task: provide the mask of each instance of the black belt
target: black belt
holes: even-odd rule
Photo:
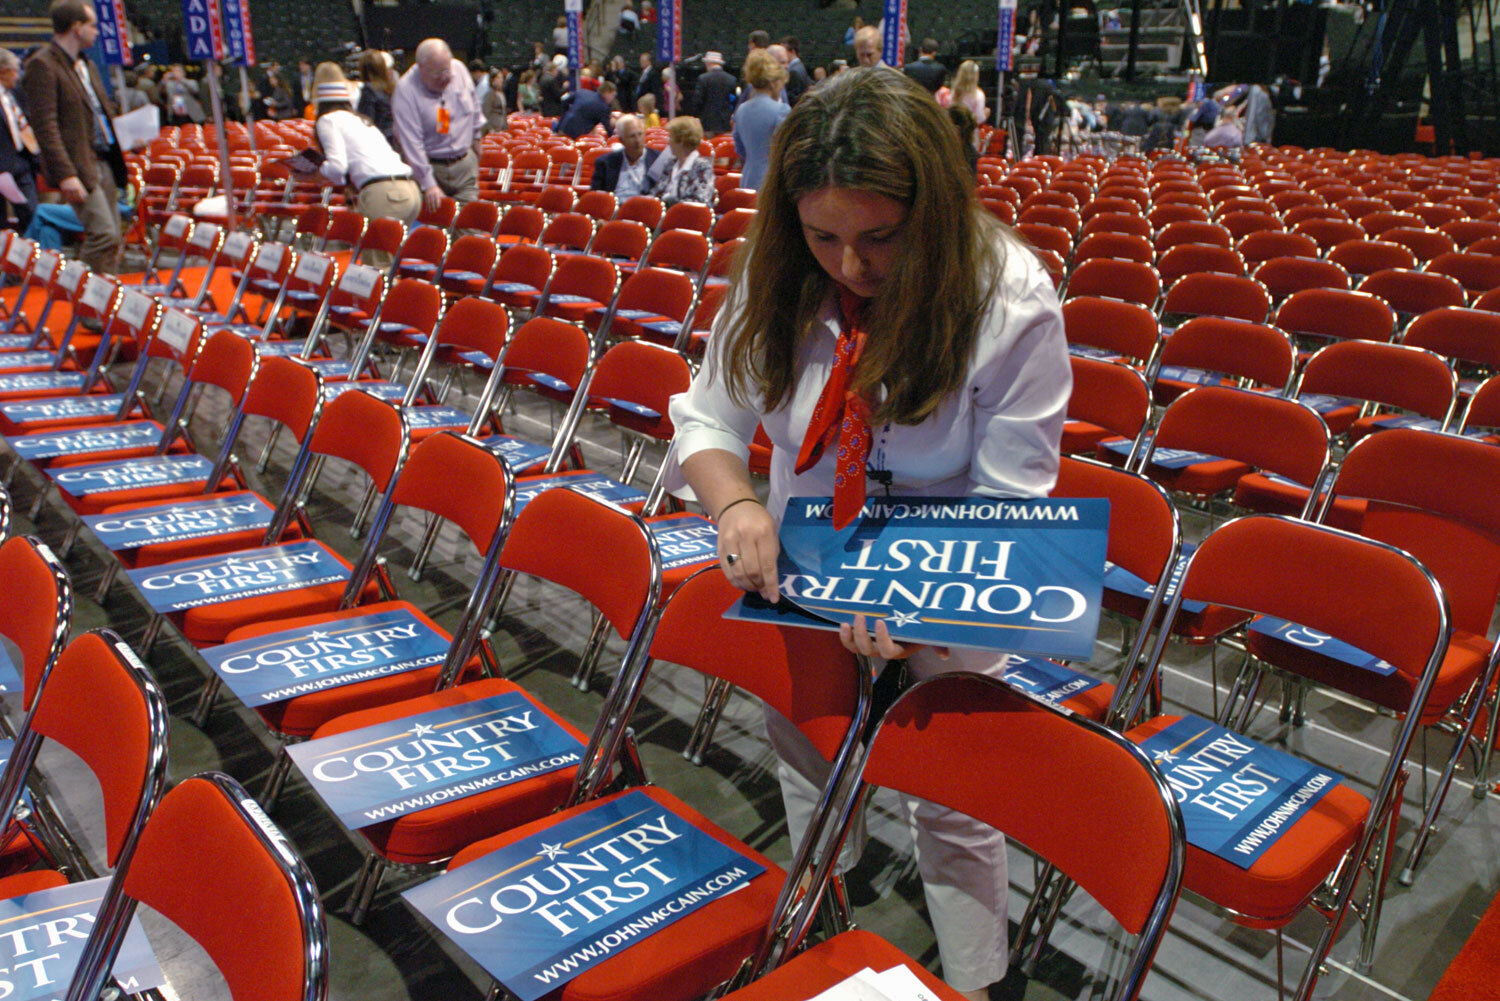
[[[358,190],[362,191],[374,184],[391,181],[413,180],[412,175],[387,175],[368,179],[359,186]]]
[[[462,161],[471,154],[467,151],[457,156],[446,158],[429,156],[429,162],[435,164],[447,166]]]

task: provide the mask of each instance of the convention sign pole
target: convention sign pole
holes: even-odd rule
[[[1017,0],[998,0],[998,21],[996,59],[997,79],[997,91],[995,105],[995,125],[996,129],[1004,127],[1005,74],[1013,70],[1014,50],[1015,18],[1017,11]]]
[[[582,0],[565,0],[566,29],[567,27],[569,73],[572,92],[576,95],[580,86],[580,71],[582,67]]]
[[[250,149],[256,151],[255,125],[249,98],[250,88],[247,67],[257,64],[248,0],[224,0],[223,16],[224,40],[229,61],[237,65],[241,93],[245,102],[245,113]]]
[[[882,24],[882,58],[886,65],[895,68],[900,68],[904,63],[905,48],[903,41],[906,20],[907,0],[884,0],[884,6]]]
[[[124,86],[123,67],[132,62],[132,52],[126,27],[122,0],[93,0],[98,28],[98,47],[101,60],[109,69],[111,82],[117,107],[121,105]]]
[[[682,19],[681,0],[660,0],[657,9],[657,37],[656,60],[662,67],[675,66],[681,60],[681,35]],[[673,87],[664,89],[668,119],[675,117],[677,113],[677,89],[674,69]]]
[[[211,105],[218,143],[221,176],[220,188],[226,199],[226,222],[229,232],[236,228],[232,176],[229,164],[228,137],[226,133],[220,89],[215,69],[225,53],[221,12],[217,0],[183,0],[183,20],[188,60],[202,61],[208,82]]]

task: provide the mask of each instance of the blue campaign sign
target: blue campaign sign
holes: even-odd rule
[[[564,487],[571,487],[581,491],[591,497],[625,507],[643,503],[647,497],[642,491],[599,474],[587,471],[571,471],[541,477],[519,480],[516,485],[515,513],[519,515],[524,506],[533,498],[548,489]]]
[[[2,334],[0,338],[0,351],[10,351],[30,348],[38,340],[34,334]]]
[[[836,533],[832,527],[830,498],[791,498],[781,524],[780,593],[806,611],[835,623],[851,622],[856,614],[885,617],[892,637],[913,642],[1085,660],[1092,655],[1099,620],[1109,512],[1107,500],[1015,499],[976,497],[879,497],[868,500],[860,518]]]
[[[408,427],[413,430],[426,429],[467,428],[471,419],[470,415],[455,408],[443,406],[410,406],[404,409]]]
[[[195,455],[169,455],[126,460],[117,460],[60,468],[48,468],[47,473],[59,487],[75,497],[127,489],[207,481],[213,465],[206,457]]]
[[[502,434],[497,434],[480,439],[486,448],[500,456],[513,475],[527,472],[550,457],[551,451],[550,447]]]
[[[688,517],[670,517],[662,520],[648,521],[647,525],[657,542],[663,571],[693,565],[717,561],[717,530],[715,525],[704,517],[692,516]]]
[[[56,360],[56,352],[41,350],[39,351],[23,351],[4,353],[0,353],[0,370],[33,367],[51,366]]]
[[[0,376],[0,394],[42,391],[57,391],[82,389],[85,383],[86,372],[41,372],[39,373],[22,373]]]
[[[19,436],[6,440],[21,459],[32,460],[50,459],[68,455],[81,455],[125,449],[153,447],[159,442],[163,432],[162,427],[153,421],[137,421],[99,428],[85,428],[66,431]]]
[[[12,424],[23,426],[29,424],[111,416],[118,411],[124,399],[123,394],[92,394],[78,396],[17,402],[0,405],[0,413]]]
[[[1312,407],[1319,415],[1325,415],[1340,410],[1361,405],[1361,401],[1355,399],[1322,394],[1304,394],[1295,398],[1300,402]]]
[[[209,537],[265,528],[270,524],[273,510],[268,503],[256,495],[244,493],[211,497],[190,501],[155,505],[122,512],[83,516],[82,520],[109,550],[118,551],[156,543]]]
[[[1003,678],[1006,682],[1051,704],[1058,705],[1101,684],[1100,680],[1087,674],[1046,659],[1011,657],[1006,663]]]
[[[1150,465],[1166,469],[1181,469],[1198,463],[1222,461],[1220,457],[1205,453],[1182,449],[1160,448],[1151,453]],[[1130,439],[1104,440],[1099,446],[1120,455],[1128,456],[1131,446]],[[1149,447],[1151,438],[1148,434],[1143,447]]]
[[[183,14],[183,26],[185,37],[187,58],[191,60],[218,60],[225,56],[219,0],[182,0]]]
[[[1224,382],[1224,378],[1217,374],[1199,369],[1190,368],[1183,366],[1162,366],[1157,373],[1159,378],[1198,385],[1219,385]]]
[[[1295,757],[1266,746],[1190,714],[1139,744],[1166,778],[1182,811],[1187,842],[1246,870],[1338,782],[1341,777]]]
[[[3,637],[0,637],[0,693],[12,693],[21,691],[22,687],[20,664],[19,649]],[[3,768],[3,762],[0,762],[0,768]],[[5,741],[6,746],[11,742]]]
[[[262,635],[200,651],[201,655],[245,705],[258,706],[284,701],[301,695],[443,663],[451,641],[404,607]]]
[[[351,570],[316,541],[302,541],[293,543],[186,560],[126,572],[129,577],[154,611],[163,613],[348,580]]]
[[[1249,631],[1277,639],[1312,651],[1321,655],[1382,676],[1388,676],[1396,672],[1396,667],[1385,660],[1325,633],[1282,619],[1269,616],[1257,616],[1249,626]]]
[[[1106,589],[1148,601],[1154,592],[1154,584],[1150,584],[1127,570],[1106,560],[1103,582]],[[1163,601],[1169,601],[1175,593],[1184,572],[1188,558],[1196,547],[1194,543],[1183,543],[1179,558],[1169,579]],[[1182,610],[1190,614],[1201,612],[1207,607],[1206,603],[1184,599]]]
[[[82,957],[84,947],[112,877],[105,877],[45,889],[21,896],[0,900],[0,955],[0,996],[9,1001],[55,1001],[63,997]],[[132,921],[113,966],[113,977],[128,994],[135,994],[164,985],[166,981],[137,919]]]
[[[323,397],[326,403],[350,390],[361,390],[383,400],[398,402],[404,397],[408,387],[395,383],[382,381],[361,382],[353,381],[325,383],[323,390]]]
[[[327,737],[288,746],[288,753],[318,794],[348,828],[356,829],[575,765],[580,763],[583,744],[545,713],[524,693],[518,690],[467,703],[445,707]]]
[[[522,1001],[535,1001],[639,939],[748,884],[764,867],[695,827],[638,789],[576,813],[556,824],[403,893],[409,903]]]

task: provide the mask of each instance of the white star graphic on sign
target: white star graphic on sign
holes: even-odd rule
[[[561,843],[553,844],[548,844],[544,843],[539,851],[540,855],[546,856],[549,861],[555,860],[558,855],[570,854],[563,848]]]
[[[1170,763],[1176,761],[1176,755],[1166,750],[1157,752],[1153,760],[1157,764]]]
[[[894,627],[901,627],[920,623],[919,613],[915,612],[906,613],[900,612],[892,612],[890,618],[890,625]]]
[[[413,733],[415,737],[420,737],[432,734],[435,730],[435,725],[415,724]]]
[[[310,635],[310,639],[315,640],[322,640],[328,638],[328,633],[320,631],[313,631]]]

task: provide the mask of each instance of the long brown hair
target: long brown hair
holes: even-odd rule
[[[359,75],[366,86],[372,86],[388,96],[393,94],[396,85],[396,81],[383,51],[366,49],[361,53],[358,62]]]
[[[803,96],[775,134],[757,214],[738,262],[732,299],[742,303],[720,336],[727,387],[737,403],[775,409],[791,398],[800,348],[835,282],[818,264],[803,233],[796,203],[805,195],[829,186],[875,192],[909,207],[896,260],[871,305],[867,342],[850,387],[871,403],[876,423],[919,424],[965,382],[979,328],[1003,266],[1002,229],[975,201],[974,186],[952,125],[927,90],[897,71],[879,67],[846,71]]]

